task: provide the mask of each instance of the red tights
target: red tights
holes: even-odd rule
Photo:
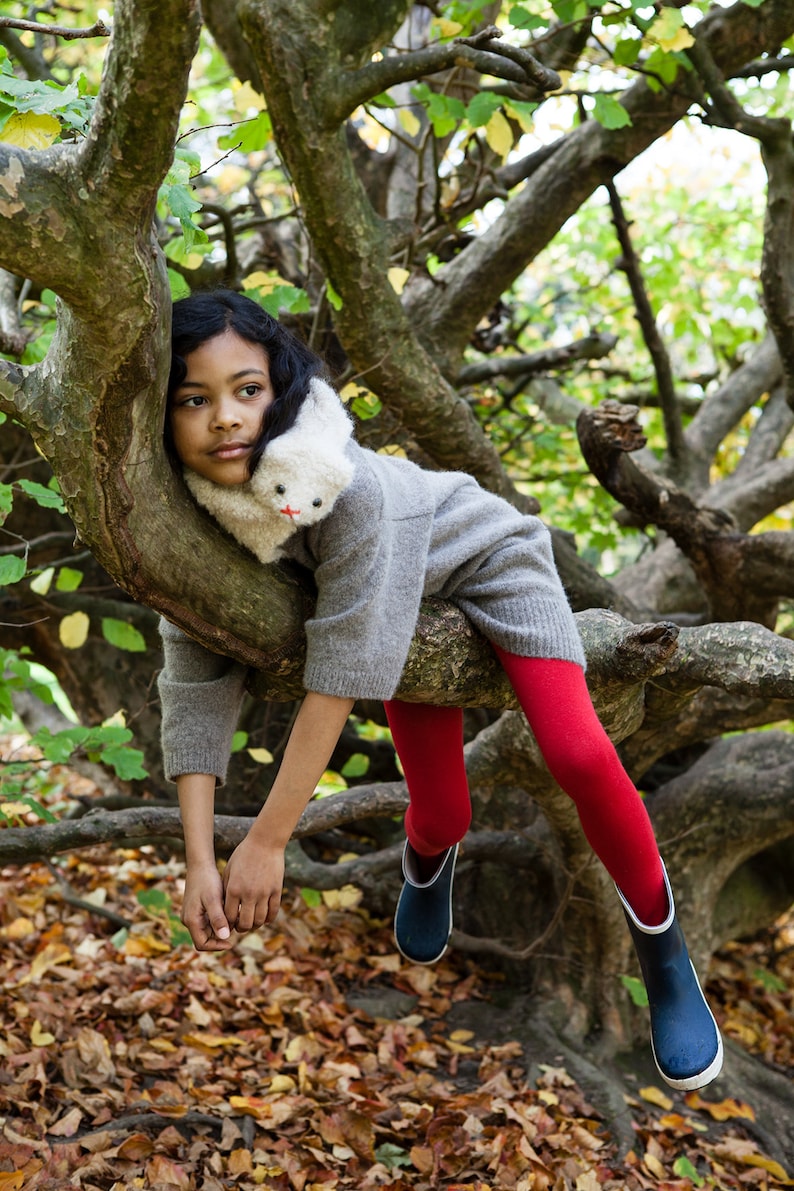
[[[586,838],[640,920],[648,926],[663,922],[668,910],[660,857],[647,811],[594,711],[581,667],[572,662],[516,656],[494,647],[519,701],[552,776],[575,803]],[[463,757],[462,710],[393,700],[385,704],[394,743],[403,768],[411,800],[404,823],[409,842],[420,855],[433,856],[463,838],[471,821],[470,799]]]

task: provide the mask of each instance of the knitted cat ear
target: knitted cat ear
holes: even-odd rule
[[[324,442],[329,445],[343,446],[352,435],[352,422],[337,393],[325,381],[315,376],[310,382],[307,394],[295,423],[296,428],[300,425],[303,437],[307,432],[314,436],[321,436]]]

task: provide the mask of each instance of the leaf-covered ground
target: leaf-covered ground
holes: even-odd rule
[[[490,997],[489,975],[455,953],[431,969],[409,965],[396,954],[389,923],[370,920],[349,889],[310,904],[296,895],[273,929],[247,937],[229,954],[200,955],[184,942],[172,907],[179,902],[182,862],[154,849],[100,849],[0,873],[0,959],[3,1032],[0,1038],[0,1190],[64,1188],[217,1191],[221,1188],[328,1191],[338,1188],[504,1188],[519,1191],[718,1187],[725,1188],[794,1186],[786,1171],[759,1148],[752,1104],[699,1094],[673,1095],[659,1081],[628,1098],[636,1142],[621,1153],[604,1120],[552,1055],[529,1079],[519,1042],[497,1045],[449,1024],[454,1006]],[[794,915],[761,941],[724,951],[715,962],[709,991],[725,1033],[781,1070],[793,1073]],[[389,1017],[363,1012],[362,1001],[391,1007]]]

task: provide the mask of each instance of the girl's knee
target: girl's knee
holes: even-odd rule
[[[471,821],[471,805],[454,808],[446,808],[443,815],[426,814],[416,809],[413,803],[405,814],[405,830],[409,841],[416,851],[423,855],[434,855],[461,841],[468,831]]]

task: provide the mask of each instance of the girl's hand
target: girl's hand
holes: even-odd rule
[[[187,867],[181,922],[187,927],[197,951],[217,951],[229,949],[233,943],[232,933],[223,907],[223,881],[214,863]]]
[[[280,905],[283,886],[285,864],[283,847],[259,844],[249,836],[242,841],[231,855],[223,875],[223,884],[225,893],[224,906],[226,918],[238,932],[243,933],[256,929],[276,918]]]

